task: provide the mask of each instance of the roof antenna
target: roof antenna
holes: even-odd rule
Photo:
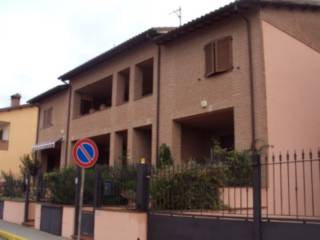
[[[179,26],[183,25],[182,24],[182,10],[181,5],[179,8],[171,12],[170,14],[175,14],[179,19]]]

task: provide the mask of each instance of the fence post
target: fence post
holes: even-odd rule
[[[260,155],[256,153],[253,153],[252,156],[253,176],[253,213],[254,227],[253,232],[254,240],[261,240],[262,238],[261,219],[262,221],[261,212],[261,168]]]
[[[30,173],[28,172],[25,177],[25,197],[24,214],[24,222],[27,222],[28,221],[29,209],[29,201],[30,185]]]
[[[76,175],[75,180],[75,207],[74,224],[74,236],[77,236],[78,232],[78,219],[80,208],[79,202],[80,200],[80,195],[81,177],[81,168],[79,167],[77,167]]]
[[[95,180],[94,197],[94,208],[97,208],[101,206],[101,188],[102,184],[101,183],[101,168],[99,164],[96,164],[95,167]]]
[[[40,202],[42,196],[43,190],[43,175],[42,171],[39,171],[37,176],[36,189],[36,202]]]
[[[137,168],[137,183],[136,200],[136,204],[137,210],[143,211],[147,211],[148,210],[149,200],[149,168],[147,164],[138,164]]]

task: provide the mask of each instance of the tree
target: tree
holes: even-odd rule
[[[33,183],[35,183],[35,179],[39,171],[41,164],[34,153],[30,154],[23,155],[20,159],[20,169],[22,176],[27,176],[29,173],[33,180]]]

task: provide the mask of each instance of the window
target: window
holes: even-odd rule
[[[145,96],[150,95],[153,93],[153,80],[154,69],[153,60],[152,58],[136,65],[135,76],[135,83],[136,81],[135,88],[135,99],[138,99]]]
[[[227,37],[223,38],[213,41],[210,42],[204,46],[205,60],[205,77],[209,77],[215,74],[225,72],[231,70],[233,67],[232,41],[232,37]]]
[[[74,98],[74,109],[73,114],[74,118],[80,117],[85,115],[104,110],[112,106],[112,85],[113,79],[111,75],[109,77],[102,79],[90,84],[83,87],[75,91]]]
[[[9,147],[9,123],[0,122],[0,151],[7,151]]]
[[[45,109],[43,113],[43,128],[47,128],[51,126],[52,126],[52,108],[48,108],[50,109]]]
[[[81,99],[80,102],[80,115],[84,115],[89,113],[91,108],[92,108],[92,101],[91,101],[87,99]]]
[[[128,69],[123,70],[118,73],[117,86],[116,101],[116,105],[120,105],[129,101],[129,95],[130,77],[130,68],[126,68]]]

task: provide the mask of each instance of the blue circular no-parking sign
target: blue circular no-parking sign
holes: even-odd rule
[[[77,141],[73,148],[73,158],[76,164],[81,167],[84,168],[91,168],[97,162],[99,154],[97,144],[96,146],[95,142],[90,139],[84,139]]]

